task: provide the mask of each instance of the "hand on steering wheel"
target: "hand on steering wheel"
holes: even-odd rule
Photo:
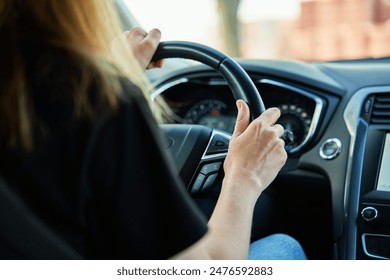
[[[209,47],[195,43],[187,42],[161,42],[152,60],[158,60],[177,57],[195,60],[203,63],[211,67],[221,74],[227,82],[240,107],[236,128],[231,140],[229,135],[209,128],[190,125],[169,125],[162,128],[173,143],[170,149],[178,165],[181,177],[193,194],[207,189],[211,186],[221,170],[221,163],[226,159],[224,167],[229,174],[229,178],[240,176],[240,182],[248,179],[262,191],[273,180],[280,169],[286,161],[287,155],[284,149],[284,142],[281,138],[284,131],[283,127],[275,124],[280,115],[280,111],[274,108],[268,110],[262,115],[265,110],[264,104],[258,91],[252,80],[239,64],[229,57]],[[229,142],[230,141],[229,153],[227,153]]]

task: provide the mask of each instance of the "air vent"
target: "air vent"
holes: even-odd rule
[[[371,120],[370,122],[374,124],[390,124],[390,92],[388,93],[379,93],[375,95],[374,100],[373,108],[372,109]]]

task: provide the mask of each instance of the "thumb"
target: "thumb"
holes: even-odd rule
[[[245,131],[249,124],[250,120],[250,113],[248,105],[242,100],[237,100],[236,104],[238,111],[238,113],[234,131],[233,134],[232,138],[233,137],[235,138],[239,136]]]

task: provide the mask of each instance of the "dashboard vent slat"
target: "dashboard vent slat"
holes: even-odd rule
[[[385,117],[383,116],[389,116],[390,118],[390,110],[388,112],[384,111],[375,111],[373,112],[373,116],[377,116],[381,117],[381,116]],[[390,105],[389,108],[390,109]]]
[[[377,96],[377,97],[376,99],[380,102],[385,102],[390,103],[390,93],[389,96],[384,96],[380,97],[382,96]]]
[[[371,121],[369,121],[373,124],[390,124],[390,93],[379,93],[375,95],[374,99],[374,103],[371,116]]]
[[[390,103],[388,104],[375,104],[374,107],[376,109],[389,109],[390,107]]]

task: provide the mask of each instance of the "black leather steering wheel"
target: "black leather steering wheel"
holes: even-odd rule
[[[265,107],[261,97],[255,85],[249,76],[238,63],[228,56],[212,48],[198,43],[178,41],[170,41],[166,42],[161,42],[153,58],[153,61],[166,58],[182,58],[194,60],[200,62],[209,66],[221,74],[229,85],[236,100],[239,99],[246,101],[250,108],[252,118],[258,117],[261,113],[265,111]]]
[[[187,186],[188,190],[194,193],[205,191],[212,187],[221,170],[222,163],[226,156],[230,135],[204,126],[179,124],[177,125],[162,125],[161,128],[167,136],[168,142],[167,146],[177,164],[180,173],[179,175]],[[249,76],[238,63],[228,56],[218,51],[207,46],[192,42],[172,41],[161,42],[152,60],[154,61],[167,58],[182,58],[194,60],[209,66],[221,74],[228,84],[232,92],[235,99],[243,99],[249,106],[252,119],[258,117],[265,109],[264,104],[256,87]]]

